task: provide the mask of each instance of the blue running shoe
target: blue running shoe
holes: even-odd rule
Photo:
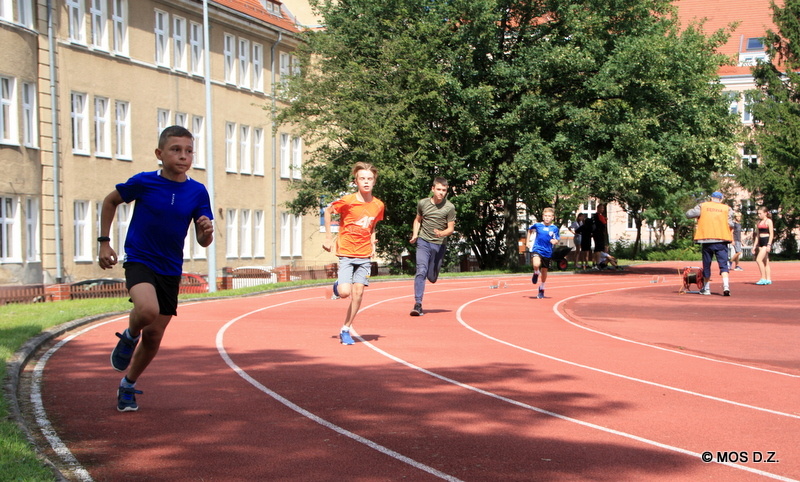
[[[144,392],[131,387],[124,387],[120,386],[117,393],[118,399],[118,403],[117,410],[121,412],[134,411],[138,411],[138,406],[136,402],[135,394],[141,394]]]
[[[346,345],[353,345],[354,341],[349,331],[341,331],[339,336],[340,338],[341,344]]]
[[[537,299],[541,299],[545,298],[544,293],[544,289],[541,289],[541,287],[538,291]]]
[[[536,284],[538,282],[539,274],[538,272],[534,272],[532,278],[532,284]]]
[[[754,284],[759,285],[764,285],[768,284],[766,279],[760,279],[759,281]]]
[[[118,333],[114,333],[120,339],[111,354],[111,364],[114,369],[118,371],[125,371],[128,367],[135,349],[139,340],[132,340],[126,335]]]
[[[334,282],[332,290],[334,296],[338,299],[340,296],[338,290],[338,280]]]

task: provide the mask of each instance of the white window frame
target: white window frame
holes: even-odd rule
[[[253,174],[256,175],[263,176],[265,167],[264,128],[253,128]]]
[[[191,73],[201,75],[204,73],[204,48],[203,25],[195,22],[190,22],[189,33],[190,55],[190,69]]]
[[[115,53],[127,56],[129,52],[128,41],[128,36],[127,32],[128,28],[127,16],[128,8],[127,0],[111,0],[112,4],[112,31],[113,43],[112,48]]]
[[[131,204],[123,203],[118,205],[117,212],[115,217],[116,221],[116,236],[111,240],[115,245],[115,250],[117,253],[119,259],[124,259],[125,255],[125,251],[124,247],[133,211]]]
[[[84,12],[84,0],[66,0],[66,4],[68,12],[68,32],[69,40],[76,43],[86,44],[86,38]]]
[[[189,128],[187,122],[188,116],[186,113],[182,112],[176,112],[174,118],[173,126],[174,125],[176,125],[181,126],[185,128]]]
[[[291,251],[293,256],[298,257],[302,257],[303,252],[302,247],[302,216],[298,215],[294,215],[292,218],[292,247]]]
[[[280,178],[288,179],[291,175],[291,146],[289,134],[281,133],[280,136]]]
[[[753,124],[753,117],[751,109],[752,103],[752,99],[750,99],[748,95],[744,95],[743,106],[742,111],[742,115],[741,119],[744,124]]]
[[[160,136],[161,132],[165,129],[170,126],[171,111],[167,109],[159,108],[157,110],[157,137]]]
[[[742,150],[741,161],[741,167],[743,168],[747,167],[752,168],[756,168],[759,163],[758,153],[746,148]]]
[[[251,215],[251,211],[247,209],[242,209],[240,212],[239,224],[240,238],[240,251],[239,253],[240,257],[252,258],[252,236]]]
[[[19,140],[18,127],[17,97],[16,90],[16,79],[13,77],[0,76],[0,143],[17,145]]]
[[[115,130],[116,152],[116,158],[122,160],[132,160],[130,114],[130,106],[129,102],[117,100],[115,103]]]
[[[193,167],[197,169],[206,169],[205,146],[205,121],[203,116],[192,115],[192,122],[191,131],[194,138],[194,154]]]
[[[265,219],[263,210],[254,210],[253,227],[254,242],[253,247],[253,256],[256,258],[261,258],[265,257]]]
[[[35,27],[34,23],[33,10],[33,0],[17,0],[17,12],[18,22],[22,25],[27,28],[33,29]]]
[[[226,172],[233,173],[237,173],[237,148],[238,148],[236,140],[237,131],[236,124],[232,122],[226,122],[225,127],[226,149],[226,155],[225,159],[226,163]]]
[[[21,233],[19,228],[19,198],[8,196],[0,196],[0,263],[17,263],[21,262]]]
[[[173,48],[174,68],[179,71],[186,72],[188,64],[187,51],[187,39],[188,35],[187,28],[187,21],[185,18],[177,16],[173,16]]]
[[[111,157],[111,133],[110,110],[110,99],[104,97],[94,96],[94,119],[95,141],[94,145],[96,157]]]
[[[288,212],[281,212],[280,236],[281,240],[280,247],[280,257],[287,257],[291,256],[291,240],[292,236],[291,223],[292,215]]]
[[[9,22],[13,22],[13,17],[12,0],[0,0],[0,19],[3,19]]]
[[[251,75],[250,54],[250,42],[248,39],[240,38],[238,40],[239,82],[239,86],[246,89],[250,88]]]
[[[37,99],[36,86],[34,83],[22,82],[22,143],[27,147],[38,148],[38,118]]]
[[[37,198],[28,197],[25,201],[25,243],[26,247],[25,252],[25,257],[28,262],[38,262],[41,258],[40,232],[39,219],[39,204]]]
[[[73,154],[84,155],[89,155],[89,127],[88,104],[88,94],[73,91],[71,94],[72,139],[73,143],[72,150]]]
[[[107,0],[91,0],[90,5],[91,31],[91,38],[92,46],[98,49],[108,51],[107,25],[108,18],[107,5]]]
[[[254,41],[253,45],[252,68],[253,78],[252,87],[254,91],[260,92],[264,92],[264,77],[263,73],[264,63],[264,49],[262,44],[256,43]]]
[[[238,258],[237,248],[238,250],[238,234],[237,213],[237,209],[227,209],[227,213],[226,232],[227,236],[226,251],[226,258]]]
[[[236,45],[235,36],[225,33],[224,38],[223,52],[224,58],[224,78],[226,83],[236,85],[236,72],[235,51]]]
[[[303,145],[302,138],[298,137],[294,137],[292,140],[292,160],[291,171],[293,179],[301,179],[302,175],[303,153]]]
[[[170,63],[169,48],[169,30],[170,26],[168,13],[159,9],[155,9],[154,35],[155,35],[155,63],[160,66],[169,67]]]
[[[252,162],[251,131],[250,126],[244,125],[239,125],[239,160],[240,168],[239,172],[243,174],[252,174]]]
[[[92,245],[90,241],[92,236],[91,227],[91,202],[76,199],[73,203],[74,250],[74,261],[79,262],[92,261],[92,256],[91,249]]]

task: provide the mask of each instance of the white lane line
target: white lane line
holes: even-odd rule
[[[224,334],[230,326],[243,318],[262,311],[298,302],[308,301],[310,299],[303,299],[280,303],[255,310],[235,318],[226,323],[218,332],[216,338],[217,349],[225,362],[235,373],[262,392],[294,411],[327,428],[334,431],[381,453],[413,467],[445,480],[455,482],[461,482],[459,479],[408,457],[366,438],[345,429],[316,415],[266,387],[238,366],[230,357],[224,347]]]
[[[565,322],[581,329],[621,341],[651,348],[676,354],[704,360],[768,373],[793,378],[800,378],[800,375],[769,369],[738,363],[680,351],[630,339],[608,333],[576,323],[567,318],[560,310],[561,306],[568,301],[585,296],[617,291],[635,289],[640,287],[628,287],[626,288],[619,288],[576,295],[561,300],[554,304],[553,309],[554,313]]]

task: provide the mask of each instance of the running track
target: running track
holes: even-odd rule
[[[323,287],[182,304],[168,331],[160,353],[139,382],[138,413],[117,413],[115,389],[121,375],[110,368],[108,357],[127,316],[113,316],[64,334],[32,361],[32,408],[50,444],[49,455],[72,480],[312,480],[316,481],[433,480],[596,480],[800,480],[800,325],[798,321],[799,263],[773,263],[775,285],[755,286],[756,265],[744,263],[746,271],[732,273],[732,297],[677,294],[682,282],[675,269],[687,263],[635,267],[624,272],[550,276],[545,299],[537,300],[528,276],[442,280],[426,289],[424,317],[408,317],[414,294],[411,280],[375,282],[366,290],[354,346],[340,346],[337,336],[347,301],[323,299]],[[712,463],[701,461],[704,451],[712,453]]]

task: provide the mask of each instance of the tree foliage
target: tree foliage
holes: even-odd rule
[[[375,192],[388,205],[378,242],[385,253],[397,255],[406,247],[417,199],[427,195],[433,176],[441,175],[449,179],[458,213],[457,229],[485,269],[516,264],[520,209],[536,217],[544,207],[554,206],[560,223],[590,196],[620,202],[634,212],[654,203],[667,203],[667,195],[708,182],[710,173],[730,166],[733,126],[715,71],[726,60],[714,51],[726,37],[723,31],[706,37],[698,24],[681,30],[668,0],[531,0],[338,0],[313,4],[325,20],[325,30],[310,32],[299,54],[302,73],[286,83],[287,108],[278,113],[280,122],[293,123],[309,145],[317,146],[291,207],[298,211],[317,209],[323,196],[332,197],[347,189],[350,166],[358,160],[373,162],[381,170]]]
[[[770,61],[760,61],[753,69],[753,74],[758,90],[749,93],[755,128],[753,149],[760,151],[761,162],[756,168],[744,167],[737,172],[737,182],[753,193],[757,202],[773,210],[780,209],[780,215],[776,220],[776,227],[784,238],[799,225],[800,219],[800,0],[786,0],[783,7],[772,4],[774,22],[779,31],[769,30],[764,39]]]

